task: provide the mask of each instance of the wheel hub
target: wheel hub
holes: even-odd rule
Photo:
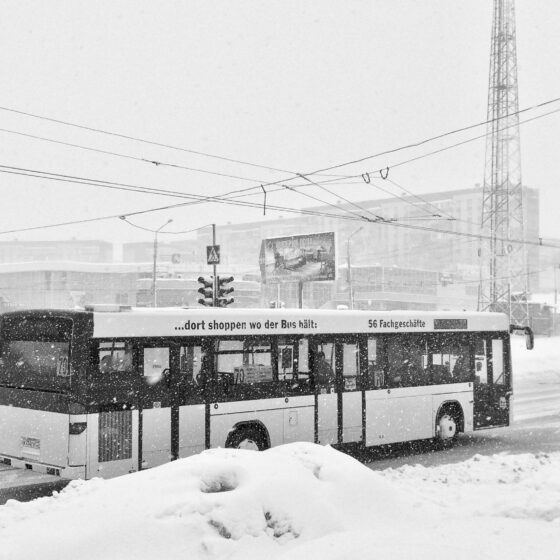
[[[441,418],[439,422],[439,437],[444,440],[450,439],[454,438],[457,432],[457,426],[455,421],[453,417],[448,414],[444,414]]]

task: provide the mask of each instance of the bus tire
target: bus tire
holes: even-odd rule
[[[265,450],[269,447],[266,436],[263,432],[263,429],[253,426],[243,426],[235,429],[228,437],[226,443],[227,448],[245,449],[250,450],[261,451]]]
[[[461,428],[462,423],[461,419],[462,415],[459,405],[451,406],[453,405],[443,406],[439,413],[436,422],[436,438],[439,444],[445,447],[449,447],[453,445]]]

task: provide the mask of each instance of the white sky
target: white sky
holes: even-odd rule
[[[308,172],[367,156],[485,120],[492,9],[492,0],[452,1],[448,0],[288,1],[184,1],[156,3],[145,0],[83,2],[61,1],[23,3],[3,0],[0,27],[0,62],[3,72],[0,106],[292,172]],[[63,146],[0,131],[0,164],[211,196],[292,176],[280,173],[92,133],[0,110],[0,128],[152,160],[242,177],[246,180],[209,175]],[[33,226],[130,212],[181,202],[178,198],[121,192],[0,173],[0,191],[3,195],[1,232]],[[560,44],[557,40],[560,6],[555,0],[516,1],[520,108],[560,97]],[[560,237],[556,208],[560,200],[556,183],[560,168],[560,113],[556,113],[521,126],[523,183],[541,190],[541,235]],[[391,170],[390,178],[414,193],[470,187],[483,181],[484,145],[483,139]],[[143,215],[133,222],[154,229],[173,217],[168,231],[187,230],[209,224],[262,219],[262,209],[206,204]],[[0,239],[99,238],[115,241],[144,240],[152,237],[115,219],[89,225],[1,235]],[[352,175],[377,170],[484,132],[482,127],[470,133],[336,170]],[[375,187],[357,183],[328,188],[351,200],[388,196]],[[268,195],[268,203],[300,208],[316,203],[303,195],[285,191]],[[309,185],[303,191],[331,202],[338,198]],[[377,183],[400,194],[392,183]],[[250,199],[262,203],[262,193]],[[560,109],[558,102],[545,110]]]

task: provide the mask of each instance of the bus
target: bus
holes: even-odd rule
[[[150,468],[215,447],[263,449],[290,442],[307,441],[325,445],[367,447],[434,438],[445,444],[453,442],[458,433],[510,424],[512,400],[512,380],[509,325],[506,315],[495,313],[273,309],[132,308],[108,305],[76,310],[27,310],[0,314],[0,463],[69,478],[111,477]]]

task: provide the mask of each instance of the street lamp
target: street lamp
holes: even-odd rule
[[[157,308],[157,301],[156,278],[157,259],[158,241],[158,233],[166,226],[174,220],[170,219],[168,221],[161,225],[158,229],[154,230],[154,236],[153,259],[153,264],[152,287],[152,306]]]
[[[349,235],[347,239],[347,258],[348,274],[347,278],[349,286],[350,309],[354,309],[354,295],[352,279],[351,262],[351,238],[363,229],[363,226],[362,226],[356,230]]]

